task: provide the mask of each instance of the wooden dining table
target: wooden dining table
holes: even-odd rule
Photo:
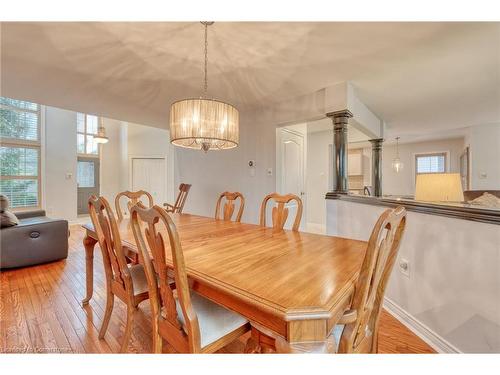
[[[349,306],[354,289],[354,285],[361,267],[367,244],[363,241],[295,231],[281,230],[250,224],[220,220],[189,214],[171,214],[177,228],[184,255],[187,272],[193,290],[211,300],[246,317],[253,325],[286,343],[290,352],[332,352],[331,332],[343,313]],[[93,296],[93,257],[97,236],[91,223],[83,225],[86,233],[83,241],[86,253],[86,296],[81,303],[87,304]],[[123,244],[133,252],[137,250],[129,218],[123,218],[118,224]],[[167,251],[167,263],[172,266],[170,251]]]

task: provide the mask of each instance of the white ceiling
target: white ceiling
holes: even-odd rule
[[[209,28],[209,93],[243,108],[264,105],[308,93],[342,81],[351,81],[364,103],[389,125],[387,135],[418,135],[483,123],[500,122],[500,23],[220,23]],[[2,95],[26,99],[46,104],[159,127],[167,127],[170,102],[180,98],[199,95],[202,83],[203,29],[199,23],[1,23],[1,85]]]

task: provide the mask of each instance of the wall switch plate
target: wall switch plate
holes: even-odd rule
[[[402,274],[409,278],[410,276],[410,265],[409,261],[403,258],[402,257],[399,261],[399,269]]]
[[[272,168],[268,168],[267,171],[267,176],[272,176],[273,174],[273,170]]]

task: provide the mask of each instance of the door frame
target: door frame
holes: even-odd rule
[[[305,194],[302,196],[298,196],[301,198],[303,205],[303,214],[300,228],[306,228],[307,224],[307,193],[306,189],[307,177],[307,133],[305,138],[303,133],[290,129],[286,126],[276,127],[276,163],[275,167],[276,175],[276,191],[282,195],[282,180],[283,160],[282,156],[283,152],[281,145],[281,132],[286,132],[301,137],[303,141],[302,146],[302,174],[302,187]],[[306,133],[307,131],[307,124],[306,126]],[[293,126],[292,124],[287,126]]]
[[[165,196],[166,202],[173,202],[174,198],[174,172],[173,157],[169,157],[169,154],[154,154],[148,155],[138,154],[128,155],[128,190],[132,190],[133,182],[133,159],[163,159],[164,161],[165,174],[166,178],[165,191]],[[159,202],[162,204],[165,202]]]

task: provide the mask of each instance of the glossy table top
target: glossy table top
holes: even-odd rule
[[[329,236],[284,230],[277,232],[272,229],[251,224],[239,223],[186,214],[171,214],[178,230],[189,277],[202,283],[208,283],[211,287],[240,298],[251,304],[288,320],[299,319],[305,315],[326,318],[334,305],[350,291],[361,267],[367,242]],[[128,217],[118,223],[124,245],[135,248],[135,242]],[[92,224],[86,224],[85,228],[92,231]],[[168,250],[167,259],[171,258]]]

